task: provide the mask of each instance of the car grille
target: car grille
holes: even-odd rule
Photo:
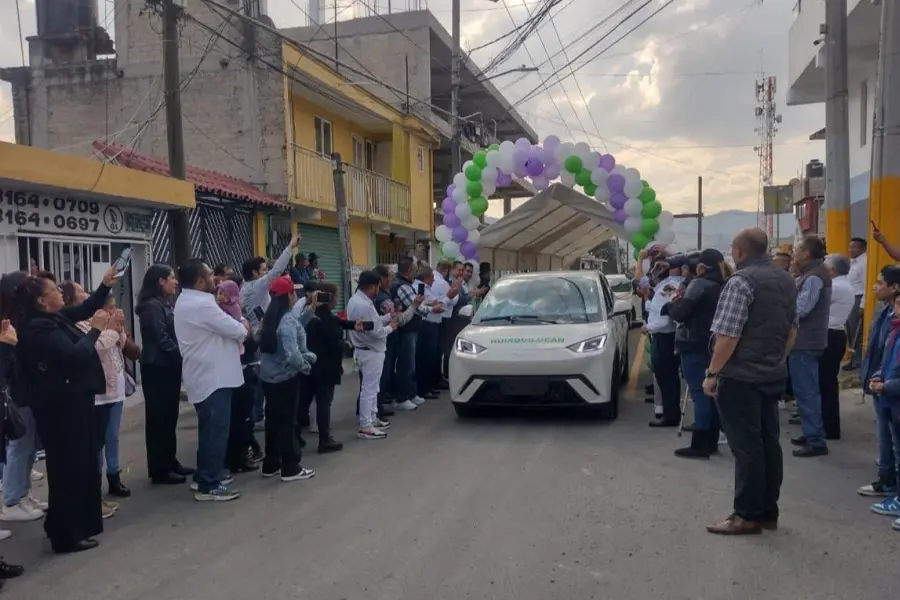
[[[593,390],[593,386],[582,375],[562,376],[507,377],[497,376],[472,378],[464,388],[482,382],[480,386],[468,403],[475,405],[512,406],[575,406],[588,404],[569,384],[568,380],[580,380]]]

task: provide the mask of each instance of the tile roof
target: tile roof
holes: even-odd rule
[[[277,208],[289,208],[289,205],[278,197],[264,192],[248,182],[220,173],[191,166],[186,167],[186,180],[194,184],[197,190],[230,199],[241,200],[258,205]],[[120,143],[95,140],[92,145],[95,150],[122,166],[145,172],[166,176],[170,176],[169,166],[166,160],[146,155],[140,154]]]

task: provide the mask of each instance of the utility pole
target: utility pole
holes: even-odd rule
[[[702,176],[698,176],[698,197],[697,220],[697,245],[698,251],[703,250],[703,181]]]
[[[825,200],[825,236],[830,252],[844,252],[850,241],[849,186],[849,135],[847,50],[847,0],[826,0],[826,22],[823,30],[826,59],[826,177]]]
[[[349,221],[349,214],[343,177],[344,171],[340,153],[332,153],[334,187],[340,246],[341,270],[342,268],[341,278],[343,290],[343,296],[342,301],[346,304],[352,294],[351,272],[352,268]]]
[[[453,176],[461,171],[461,162],[459,110],[459,95],[461,80],[460,76],[461,62],[460,37],[461,17],[461,0],[452,0],[452,51],[451,74],[451,96],[450,115],[452,135],[451,140],[451,172]]]
[[[180,91],[181,91],[178,28],[178,20],[182,12],[181,7],[175,4],[174,0],[153,0],[158,3],[162,13],[163,27],[163,46],[164,92],[166,114],[168,157],[170,174],[173,178],[184,180],[186,176]],[[172,264],[178,266],[191,257],[189,225],[186,211],[179,209],[171,209],[167,212],[170,235]]]

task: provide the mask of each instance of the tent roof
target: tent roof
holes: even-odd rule
[[[567,261],[580,257],[612,237],[625,235],[621,225],[615,222],[609,208],[573,189],[557,183],[544,190],[496,222],[482,230],[478,246],[485,248],[554,256]]]

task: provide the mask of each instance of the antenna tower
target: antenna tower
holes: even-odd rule
[[[779,215],[766,215],[764,211],[763,198],[763,187],[773,185],[773,144],[777,129],[777,124],[781,122],[781,116],[776,113],[775,95],[776,91],[776,80],[774,76],[767,77],[763,75],[755,85],[755,91],[757,103],[755,110],[757,122],[755,130],[759,138],[758,145],[754,148],[759,157],[758,216],[759,227],[766,231],[771,245],[778,243],[774,238],[774,220]]]

